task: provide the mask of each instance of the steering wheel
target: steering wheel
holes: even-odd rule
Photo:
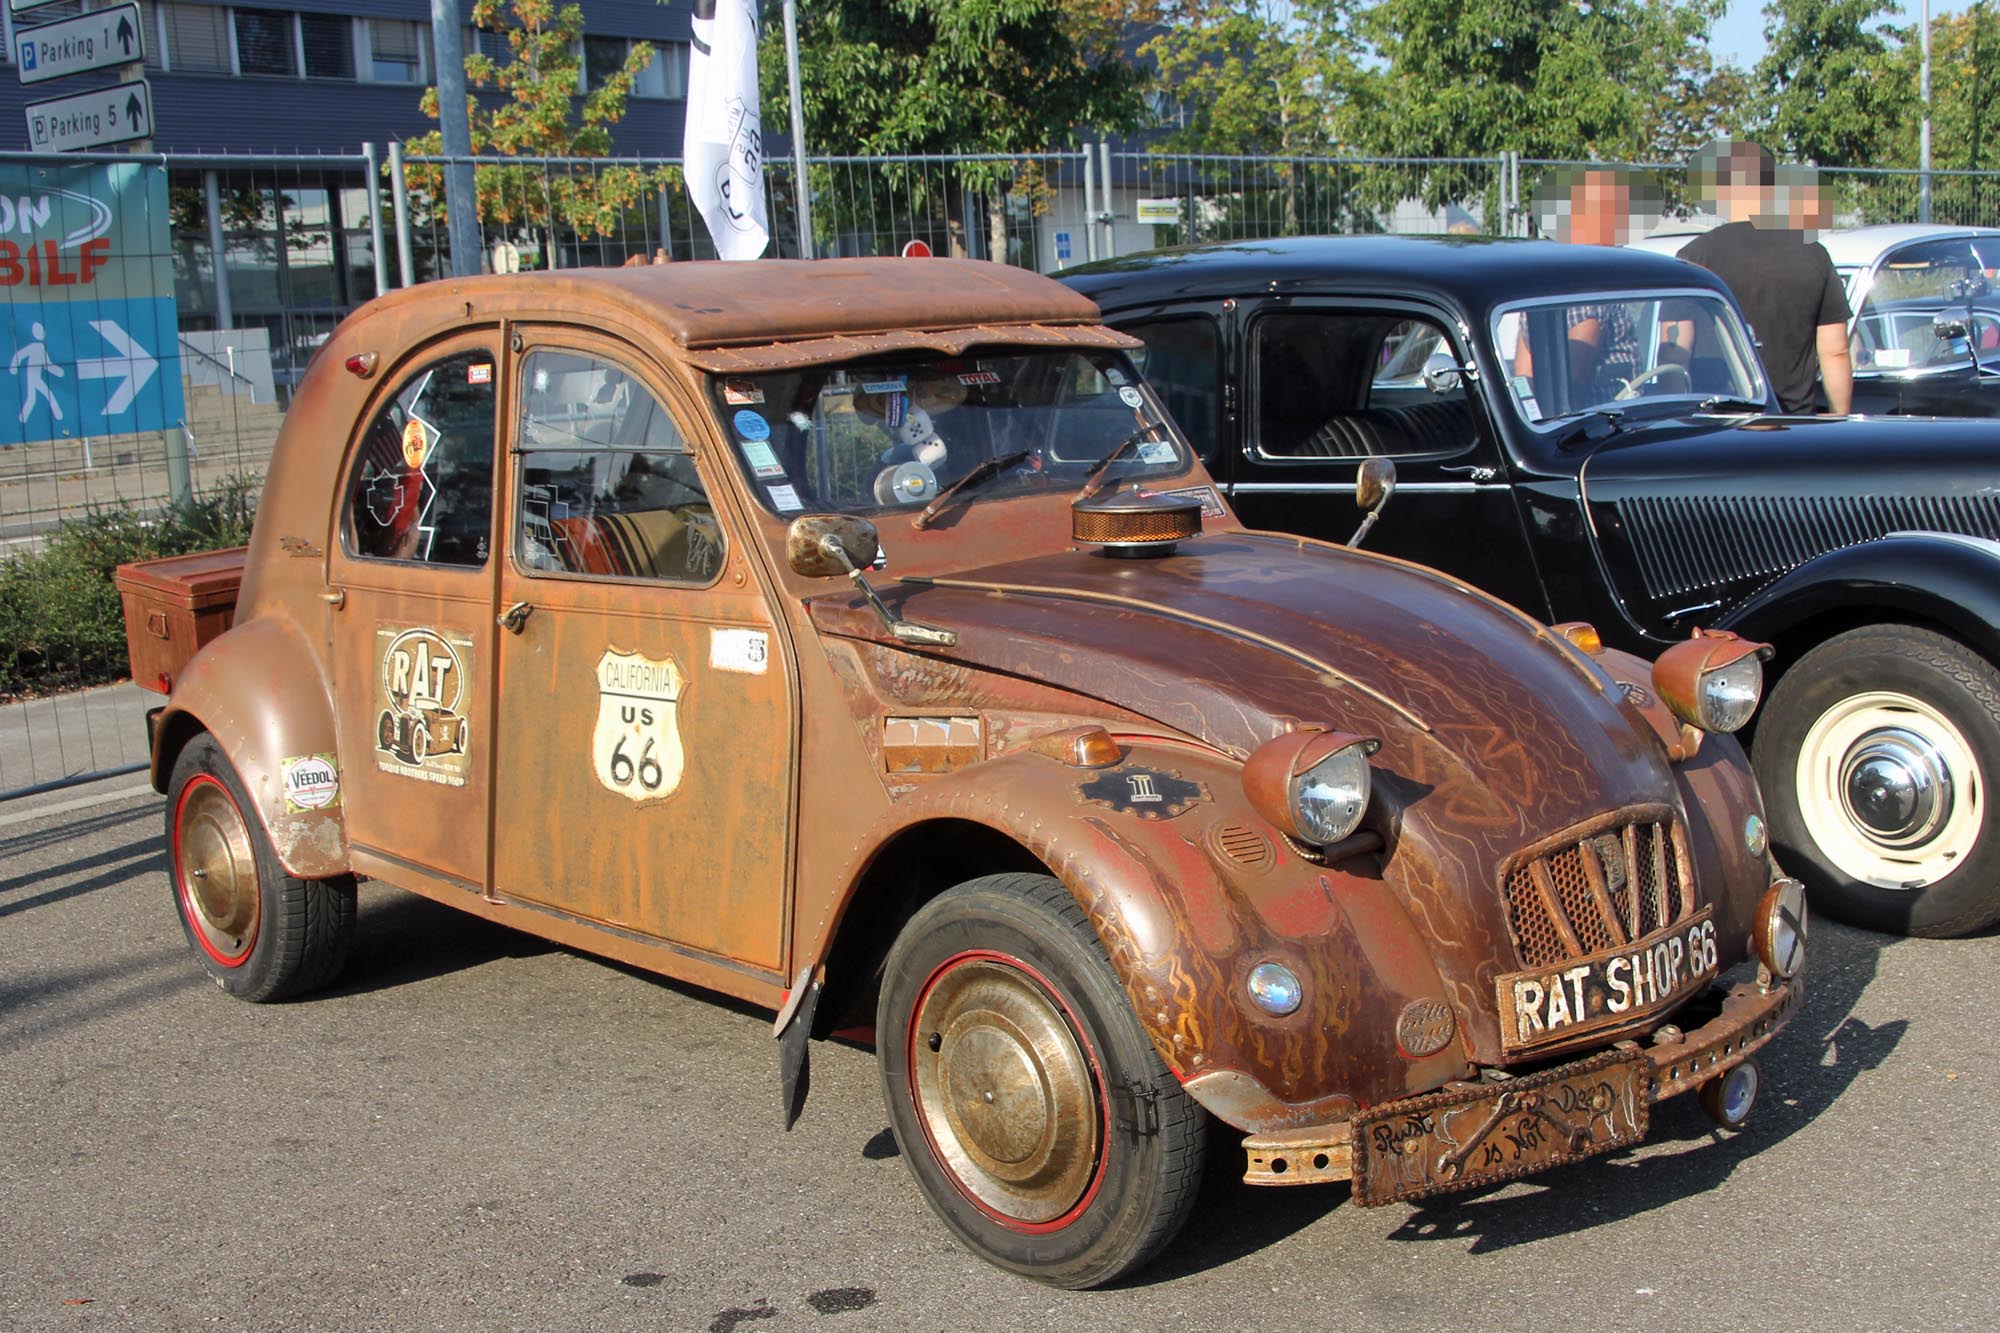
[[[1643,387],[1670,373],[1678,375],[1682,381],[1681,392],[1692,392],[1692,378],[1687,368],[1675,362],[1663,362],[1650,369],[1625,381],[1614,397],[1614,401],[1626,401],[1639,397]]]

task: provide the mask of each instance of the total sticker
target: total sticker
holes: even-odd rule
[[[766,631],[729,628],[711,628],[710,668],[724,671],[762,675],[768,671],[769,637]]]
[[[787,473],[769,444],[763,441],[745,440],[740,446],[743,455],[755,475],[760,478],[783,478]]]
[[[337,803],[339,796],[339,780],[335,756],[331,754],[313,754],[286,758],[281,763],[281,775],[286,809],[293,813],[327,808]]]
[[[754,381],[745,379],[729,379],[724,381],[723,394],[725,402],[731,405],[760,404],[765,401],[765,396],[761,388]]]
[[[959,383],[968,386],[997,385],[1001,383],[1001,379],[998,374],[990,371],[974,371],[960,374],[956,376]]]
[[[1134,408],[1140,408],[1143,404],[1143,396],[1137,388],[1127,385],[1119,389],[1119,398],[1127,405]]]
[[[769,422],[760,414],[746,409],[737,412],[733,420],[736,431],[743,440],[759,441],[768,439],[771,433]]]

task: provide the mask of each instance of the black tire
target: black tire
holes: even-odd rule
[[[385,710],[378,717],[378,749],[393,753],[397,750],[397,725],[393,714]]]
[[[329,984],[345,965],[355,923],[355,887],[351,875],[317,881],[294,878],[283,870],[237,774],[212,738],[205,734],[191,741],[175,763],[166,809],[170,888],[184,933],[201,966],[225,992],[249,1002],[273,1001],[313,990]]]
[[[1878,625],[1843,633],[1810,650],[1776,683],[1758,723],[1753,758],[1768,810],[1772,841],[1782,865],[1807,883],[1815,909],[1843,921],[1891,933],[1942,938],[1972,933],[2000,920],[2000,770],[2000,671],[1953,639],[1914,626]]]
[[[877,1053],[892,1127],[927,1202],[971,1251],[1003,1268],[1054,1286],[1081,1289],[1109,1282],[1145,1263],[1179,1232],[1196,1200],[1206,1148],[1205,1114],[1164,1067],[1142,1029],[1093,932],[1069,893],[1049,876],[1017,873],[974,879],[932,900],[907,923],[887,958],[877,1012]]]

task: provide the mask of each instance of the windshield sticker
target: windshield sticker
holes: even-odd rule
[[[1144,441],[1137,447],[1136,456],[1141,464],[1161,464],[1174,462],[1178,456],[1176,449],[1169,441]]]
[[[402,437],[402,453],[405,464],[412,469],[421,469],[435,440],[434,434],[428,430],[422,421],[413,417],[406,422]]]
[[[1540,419],[1541,415],[1538,403],[1531,380],[1527,375],[1514,375],[1510,382],[1525,417],[1532,422]]]
[[[726,404],[735,405],[761,404],[765,402],[765,396],[761,388],[753,381],[745,379],[726,379],[723,385],[723,396]]]
[[[467,364],[467,383],[472,384],[488,384],[492,383],[493,367],[489,362],[485,364]]]
[[[607,648],[595,668],[601,703],[592,739],[592,765],[598,782],[608,790],[636,802],[663,799],[677,790],[683,773],[684,755],[677,723],[678,705],[686,680],[673,658],[655,659]]]
[[[1105,805],[1116,811],[1148,820],[1166,820],[1183,813],[1197,802],[1210,799],[1204,784],[1183,779],[1178,772],[1135,766],[1121,767],[1107,771],[1087,782],[1079,784],[1078,791],[1086,803]]]
[[[803,505],[794,487],[788,484],[769,486],[768,493],[773,507],[780,513],[791,513],[801,511]]]
[[[709,665],[714,670],[760,675],[767,673],[769,656],[769,637],[766,631],[729,628],[711,628]]]
[[[903,394],[906,390],[906,382],[900,379],[883,381],[865,382],[860,386],[862,392],[878,395]]]
[[[380,663],[375,689],[377,767],[383,771],[453,787],[465,786],[469,770],[467,743],[472,644],[469,639],[426,628],[378,627],[377,640]]]
[[[322,753],[284,758],[281,764],[281,783],[287,813],[295,813],[323,809],[336,805],[339,798],[339,784],[336,757],[331,754]]]
[[[1118,394],[1120,399],[1127,405],[1134,408],[1140,408],[1143,404],[1143,397],[1137,388],[1130,386],[1124,386],[1119,389]]]
[[[998,374],[990,371],[974,371],[958,374],[956,378],[960,384],[970,387],[999,385],[1002,381]]]
[[[747,440],[740,443],[741,452],[756,476],[760,478],[784,477],[786,472],[769,443],[759,440]]]
[[[763,416],[755,412],[746,409],[737,412],[733,419],[737,434],[744,440],[757,441],[768,439],[771,432],[770,425]]]
[[[1126,377],[1123,371],[1114,366],[1105,368],[1103,372],[1104,377],[1112,386],[1122,386],[1126,384]]]

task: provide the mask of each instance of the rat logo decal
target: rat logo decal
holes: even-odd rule
[[[595,667],[601,703],[592,739],[592,764],[599,782],[607,789],[638,803],[668,797],[679,787],[685,758],[677,725],[677,707],[686,679],[673,659],[653,659],[607,649]]]
[[[381,666],[377,681],[377,765],[381,770],[452,786],[464,786],[468,777],[466,699],[471,650],[470,640],[447,637],[429,628],[396,629],[382,628],[376,632],[381,647]]]

